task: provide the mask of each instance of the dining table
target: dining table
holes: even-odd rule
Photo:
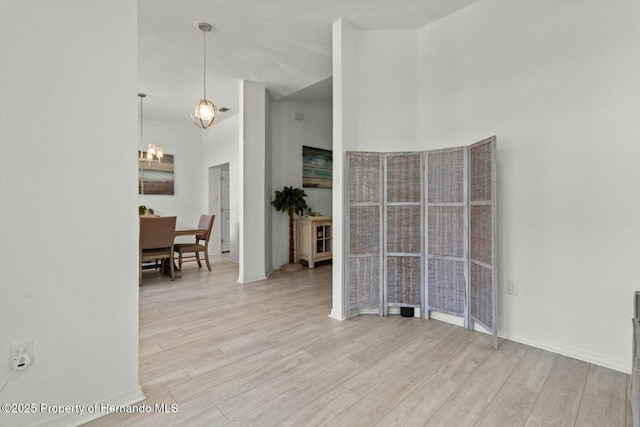
[[[180,224],[176,224],[175,237],[197,235],[206,233],[206,229],[200,229],[187,226]],[[174,278],[181,278],[181,272],[172,257],[171,262],[174,262]],[[167,258],[163,264],[162,270],[163,274],[170,274],[170,267],[168,263],[169,261]]]
[[[205,234],[207,230],[195,228],[187,225],[176,223],[175,237],[188,236],[196,235]],[[170,269],[167,258],[163,263],[162,270],[163,274],[170,274]],[[170,261],[174,262],[174,275],[176,278],[181,277],[181,272],[173,260],[173,259]],[[152,217],[159,217],[159,215],[151,214],[147,214],[145,215],[141,215],[139,216]],[[147,267],[143,267],[143,269],[150,268],[154,268],[152,265]]]
[[[176,237],[181,236],[187,236],[192,235],[205,234],[207,230],[187,227],[181,226],[178,224],[176,227],[175,235]]]

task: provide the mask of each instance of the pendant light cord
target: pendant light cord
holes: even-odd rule
[[[204,76],[204,95],[203,99],[206,99],[206,37],[207,31],[203,31],[203,66],[204,72],[203,70]]]
[[[140,101],[140,160],[143,160],[143,140],[144,142],[143,135],[143,98],[145,97],[140,94],[139,93]]]
[[[140,136],[141,152],[142,154],[143,141],[144,143],[143,134],[143,99],[141,96],[140,109],[141,124],[140,129]]]

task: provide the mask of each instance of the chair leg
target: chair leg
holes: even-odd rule
[[[213,270],[211,268],[211,267],[208,254],[208,250],[205,250],[204,253],[207,266],[209,271]]]
[[[181,251],[179,253],[179,270],[182,271],[183,255]]]
[[[170,256],[170,258],[168,258],[168,260],[170,267],[170,273],[172,281],[176,280],[175,279],[174,266],[173,256]]]
[[[202,267],[200,258],[199,253],[197,250],[195,253],[195,257],[199,268],[201,268]]]

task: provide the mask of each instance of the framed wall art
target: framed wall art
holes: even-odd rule
[[[303,162],[302,167],[303,171],[303,187],[330,189],[332,188],[332,151],[324,149],[311,147],[307,146],[303,146]]]
[[[139,194],[149,195],[153,194],[158,195],[174,195],[174,155],[165,154],[160,163],[156,160],[151,162],[143,161],[138,161],[139,181],[138,179]],[[147,156],[145,151],[142,156]]]

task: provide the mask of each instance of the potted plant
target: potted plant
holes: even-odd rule
[[[303,189],[284,186],[282,190],[275,190],[275,198],[271,203],[277,211],[289,214],[289,263],[282,266],[280,271],[298,271],[302,269],[302,265],[294,263],[294,213],[302,215],[308,207],[304,198],[306,194]]]

